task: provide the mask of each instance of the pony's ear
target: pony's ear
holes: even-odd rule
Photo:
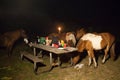
[[[82,28],[79,30],[83,31],[86,29]]]
[[[72,31],[73,34],[76,35],[76,32]]]
[[[78,31],[82,33],[84,32],[87,32],[87,29],[83,28],[82,28]]]

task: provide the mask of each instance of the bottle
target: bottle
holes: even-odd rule
[[[40,43],[40,39],[38,35],[37,38],[37,43]]]
[[[64,47],[64,42],[65,41],[61,40],[61,46]]]

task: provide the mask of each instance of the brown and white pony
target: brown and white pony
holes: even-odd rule
[[[67,32],[66,35],[66,41],[68,45],[68,46],[73,47],[77,46],[76,45],[76,40],[75,33],[73,32]]]
[[[87,33],[82,36],[79,40],[77,44],[76,48],[78,48],[78,52],[83,52],[85,49],[87,51],[89,58],[89,64],[88,65],[90,66],[92,62],[92,58],[95,65],[96,68],[97,66],[97,64],[96,59],[94,54],[94,50],[102,50],[103,48],[104,52],[104,56],[102,62],[103,63],[105,63],[106,59],[107,56],[109,51],[110,51],[110,55],[114,60],[115,58],[115,36],[107,32],[103,33]],[[78,61],[74,62],[75,63],[78,63],[76,62]],[[77,61],[79,59],[78,57]],[[74,61],[74,59],[72,60]]]
[[[21,29],[17,29],[19,30],[11,31],[7,32],[1,35],[0,36],[0,47],[5,47],[7,49],[9,57],[11,54],[11,52],[14,44],[18,39],[23,38],[24,38],[25,43],[29,43],[28,42],[27,36],[25,30]]]

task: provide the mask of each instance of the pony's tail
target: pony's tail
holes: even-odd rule
[[[110,55],[113,60],[117,59],[116,58],[115,49],[115,43],[113,43],[110,49]]]

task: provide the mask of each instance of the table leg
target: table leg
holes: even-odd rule
[[[58,66],[60,66],[60,57],[58,55],[57,59],[58,57]]]
[[[34,46],[33,50],[34,52],[34,56],[36,56],[36,48]]]
[[[37,76],[37,70],[38,66],[37,68],[37,64],[38,63],[34,62],[34,72]]]
[[[44,58],[43,57],[42,51],[43,52],[41,49],[40,52],[36,55],[40,58]]]
[[[72,58],[71,56],[70,61],[70,65],[72,66],[73,65]]]
[[[51,66],[53,62],[52,59],[52,53],[50,51],[50,64]]]
[[[50,69],[44,72],[49,72],[55,67],[51,64],[53,63],[52,57],[52,53],[51,52],[49,53],[50,57]]]

